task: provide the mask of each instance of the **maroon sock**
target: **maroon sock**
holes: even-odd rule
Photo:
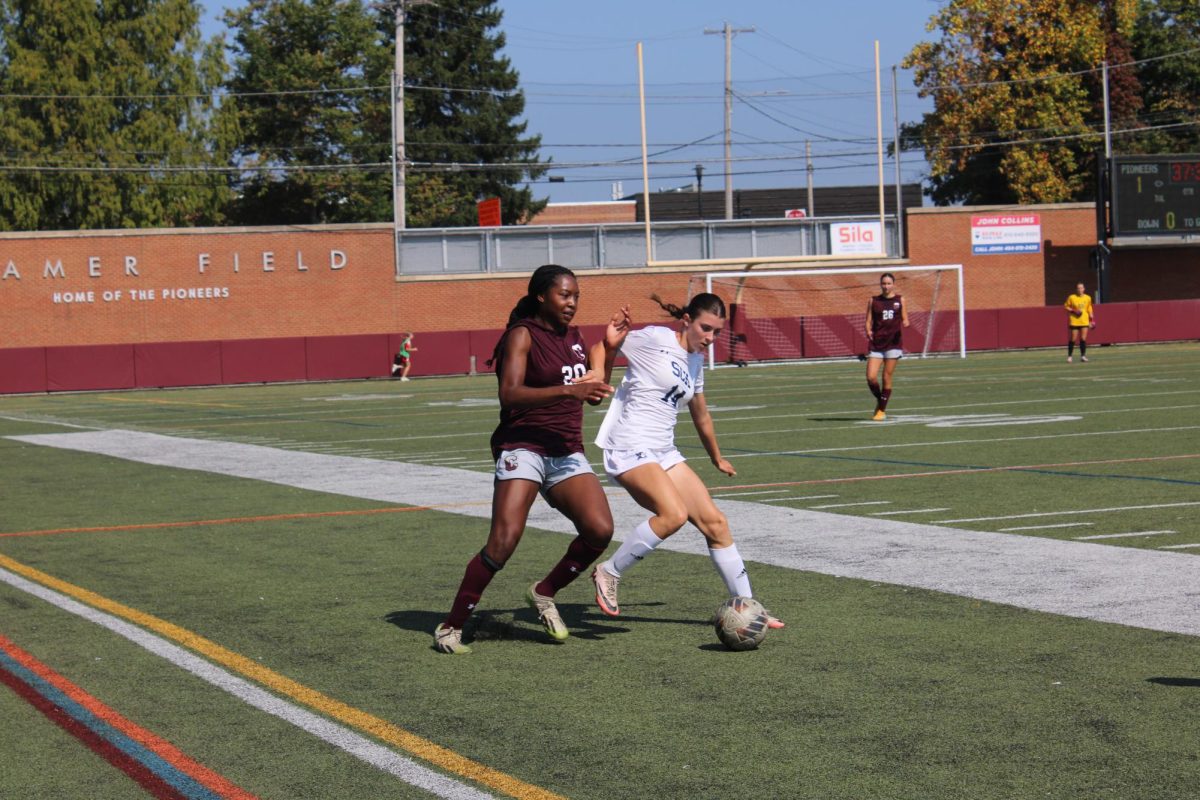
[[[477,553],[468,564],[450,612],[444,622],[445,626],[461,629],[478,603],[484,591],[494,576],[496,571],[483,562],[481,555]]]
[[[535,588],[538,593],[553,597],[556,593],[574,580],[604,552],[604,548],[597,548],[585,542],[582,537],[576,536],[569,545],[565,554],[559,562]]]
[[[867,380],[868,386],[871,392],[876,399],[879,400],[881,396],[881,391],[880,384],[875,381]]]
[[[891,388],[886,390],[881,390],[879,398],[879,410],[886,410],[887,405],[892,393]]]

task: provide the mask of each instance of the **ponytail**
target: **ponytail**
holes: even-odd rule
[[[700,293],[692,297],[685,309],[674,304],[665,302],[657,294],[653,294],[649,297],[672,317],[680,321],[685,314],[693,320],[702,312],[708,312],[722,319],[726,318],[726,308],[723,300],[717,295],[710,293]]]

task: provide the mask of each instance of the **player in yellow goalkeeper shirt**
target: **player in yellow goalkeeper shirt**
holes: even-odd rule
[[[1088,362],[1086,354],[1088,330],[1096,326],[1096,312],[1091,298],[1086,292],[1086,288],[1084,282],[1079,282],[1076,286],[1076,291],[1065,300],[1064,307],[1068,314],[1068,363],[1073,362],[1073,353],[1076,343],[1078,343],[1082,362]]]

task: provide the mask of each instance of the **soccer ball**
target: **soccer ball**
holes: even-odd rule
[[[714,626],[717,637],[729,649],[739,651],[755,649],[763,641],[768,629],[768,615],[763,606],[753,598],[738,596],[727,600],[718,608],[714,617]]]

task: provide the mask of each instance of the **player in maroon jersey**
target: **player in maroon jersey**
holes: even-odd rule
[[[893,375],[897,364],[902,355],[902,329],[909,326],[906,306],[901,296],[895,293],[895,279],[893,273],[884,273],[880,278],[881,295],[872,297],[868,303],[865,321],[865,330],[869,345],[866,373],[867,385],[878,402],[872,420],[881,421],[886,418],[886,408],[892,393]],[[878,381],[881,364],[883,368],[882,386]]]
[[[462,641],[462,629],[488,584],[514,552],[523,533],[530,508],[538,493],[573,522],[578,533],[561,559],[542,580],[531,585],[525,597],[552,638],[562,640],[570,635],[552,599],[557,592],[575,579],[604,552],[613,535],[613,520],[606,497],[582,450],[582,401],[597,404],[614,391],[603,379],[603,365],[589,365],[589,353],[577,328],[570,325],[578,306],[579,288],[573,272],[558,265],[544,265],[533,272],[526,295],[515,306],[493,355],[499,383],[500,422],[490,441],[496,464],[490,533],[484,547],[468,564],[450,612],[434,633],[434,648],[440,652],[458,654],[471,652]],[[605,350],[616,350],[630,322],[627,306],[615,312],[606,330]]]

